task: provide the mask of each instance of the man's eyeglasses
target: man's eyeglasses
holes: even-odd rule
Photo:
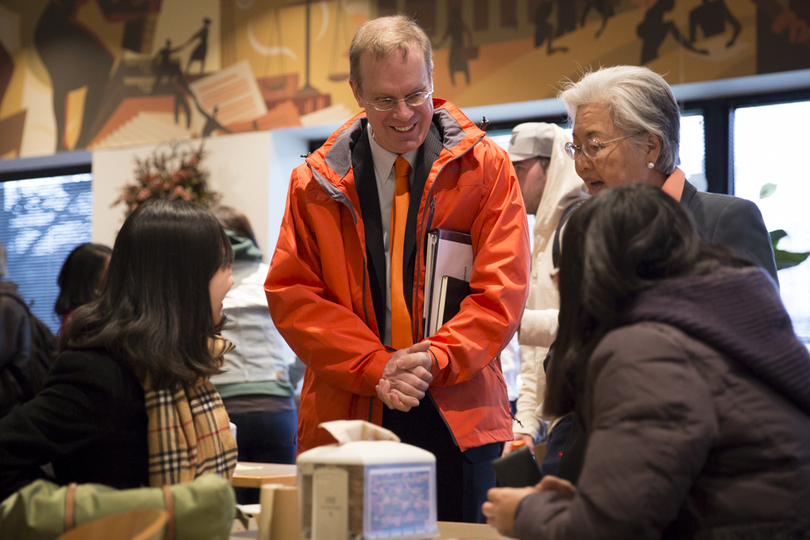
[[[364,102],[370,105],[376,110],[382,112],[387,112],[396,108],[399,102],[403,101],[410,107],[416,107],[425,103],[432,95],[433,91],[419,91],[411,94],[400,99],[392,98],[381,98],[371,101],[366,100],[363,97]]]
[[[576,161],[583,152],[588,159],[596,159],[600,153],[602,148],[610,143],[622,140],[633,136],[636,134],[631,134],[617,138],[602,142],[600,142],[595,139],[588,139],[581,145],[576,145],[571,142],[566,143],[564,147],[567,154],[572,160]]]

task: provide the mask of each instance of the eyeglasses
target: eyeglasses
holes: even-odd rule
[[[403,101],[410,107],[416,107],[425,103],[432,96],[433,90],[429,91],[422,91],[411,94],[400,99],[392,98],[379,98],[372,101],[368,101],[363,98],[364,102],[370,105],[376,110],[382,112],[387,112],[396,108],[399,102]]]
[[[633,136],[636,134],[630,134],[617,138],[602,142],[600,142],[592,138],[587,140],[581,145],[576,145],[571,142],[566,143],[564,147],[567,154],[572,160],[576,161],[583,152],[588,159],[596,159],[600,153],[602,148],[606,146],[607,144],[625,139]]]

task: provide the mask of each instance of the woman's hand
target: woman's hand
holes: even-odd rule
[[[504,446],[502,453],[502,456],[505,456],[511,453],[514,449],[512,443],[515,441],[523,441],[525,445],[529,447],[531,453],[534,455],[534,439],[532,436],[520,433],[515,433],[514,438],[513,442],[508,442]]]
[[[548,475],[543,477],[536,487],[537,491],[554,491],[566,496],[572,499],[576,491],[576,489],[572,483],[566,480],[550,475]]]
[[[497,529],[500,534],[511,537],[515,537],[514,528],[514,521],[517,506],[524,497],[539,491],[555,491],[569,498],[574,496],[576,489],[569,481],[547,474],[535,487],[519,488],[493,488],[488,491],[488,501],[483,504],[482,511],[487,520],[487,524]]]
[[[514,520],[516,508],[519,502],[525,497],[537,491],[535,487],[529,487],[525,488],[491,488],[487,494],[489,500],[482,505],[482,513],[486,518],[487,524],[497,529],[500,534],[511,537],[515,537],[514,530]]]

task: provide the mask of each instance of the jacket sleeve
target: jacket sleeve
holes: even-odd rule
[[[529,267],[531,258],[527,218],[520,190],[514,170],[505,153],[499,149],[488,148],[477,165],[488,191],[470,229],[475,255],[470,282],[471,294],[462,303],[459,312],[433,336],[428,337],[432,344],[430,349],[435,358],[433,385],[449,385],[468,380],[491,363],[512,337],[523,312],[528,294]]]
[[[28,376],[28,371],[31,348],[31,325],[27,311],[14,299],[7,295],[0,293],[0,371],[12,365],[17,366],[23,376]]]
[[[523,499],[516,512],[515,528],[518,538],[591,538],[596,539],[659,538],[667,525],[675,519],[695,479],[702,469],[714,439],[719,432],[711,391],[688,359],[688,353],[669,327],[652,323],[642,323],[612,332],[603,339],[592,356],[588,369],[588,381],[585,392],[585,411],[591,411],[590,436],[576,494],[571,500],[550,492],[538,492]]]
[[[268,305],[276,327],[299,358],[317,375],[329,381],[330,385],[351,393],[366,396],[376,395],[375,387],[392,352],[386,349],[370,326],[374,317],[371,301],[367,301],[368,325],[351,308],[351,291],[349,286],[335,285],[331,291],[326,282],[344,285],[346,269],[342,264],[331,265],[322,261],[319,245],[333,246],[342,245],[340,211],[336,204],[321,204],[313,199],[311,174],[305,165],[293,171],[285,210],[275,251],[265,283]],[[361,256],[349,261],[351,272],[364,272],[364,261]],[[329,223],[328,227],[312,227],[313,223]]]
[[[736,249],[743,255],[768,272],[778,285],[778,279],[771,239],[758,208],[752,201],[735,197],[721,212],[711,238],[709,239],[711,243],[728,245]]]
[[[525,309],[520,325],[519,341],[524,347],[524,353],[531,347],[532,353],[523,355],[524,361],[521,366],[520,376],[523,381],[517,403],[516,421],[513,422],[513,432],[527,434],[536,438],[539,434],[543,437],[545,424],[541,422],[541,412],[540,408],[545,391],[545,372],[542,362],[542,353],[548,349],[556,337],[558,326],[558,309]]]
[[[526,354],[527,349],[525,348],[521,359],[520,376],[522,381],[517,402],[517,411],[512,426],[513,432],[528,435],[536,438],[540,432],[541,422],[537,410],[539,406],[538,393],[538,378],[542,377],[543,390],[545,386],[545,374],[542,365],[538,365],[535,353]]]
[[[521,345],[527,345],[549,348],[556,338],[558,327],[558,309],[525,309],[520,325],[519,341]]]

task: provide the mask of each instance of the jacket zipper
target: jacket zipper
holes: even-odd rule
[[[368,281],[367,262],[367,258],[365,250],[362,250],[363,263],[363,275],[362,300],[364,319],[365,324],[369,327],[369,320],[367,306],[367,299],[366,288]],[[374,395],[369,396],[368,422],[372,424],[373,410],[373,405]],[[355,213],[352,207],[348,203],[341,201],[351,212],[354,217]],[[356,217],[354,219],[356,228],[358,224]],[[312,171],[313,168],[311,163],[309,166]]]

